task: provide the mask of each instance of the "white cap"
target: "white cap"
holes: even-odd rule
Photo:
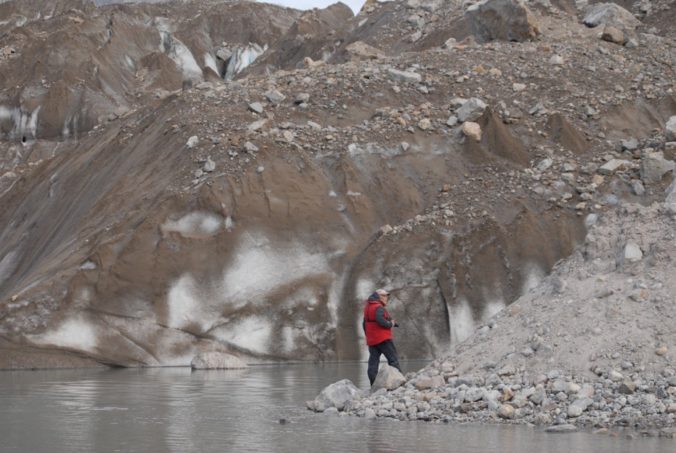
[[[389,295],[390,293],[386,289],[380,288],[382,289],[377,289],[375,292],[380,295]]]

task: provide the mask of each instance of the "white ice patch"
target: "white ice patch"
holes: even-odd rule
[[[503,309],[507,305],[502,301],[494,301],[490,302],[486,302],[482,314],[482,321],[487,321]]]
[[[239,246],[234,256],[234,262],[225,272],[221,288],[217,292],[222,295],[223,301],[230,306],[238,308],[251,301],[259,300],[271,291],[287,284],[330,272],[326,256],[322,252],[315,253],[308,251],[302,244],[289,242],[280,244],[272,244],[263,236],[256,237],[251,235],[248,240],[243,241]]]
[[[212,55],[208,53],[207,52],[204,56],[204,62],[205,66],[213,70],[215,74],[220,75],[220,74],[216,61]]]
[[[233,54],[229,60],[224,77],[227,80],[231,80],[239,73],[254,62],[257,58],[265,52],[268,48],[267,44],[263,47],[255,43],[249,43],[247,46],[238,48],[234,50]]]
[[[468,302],[463,299],[459,299],[456,304],[449,306],[449,323],[451,331],[451,343],[454,344],[462,342],[472,334],[475,328],[475,323],[472,314],[471,308]]]
[[[532,289],[538,286],[539,283],[546,277],[546,273],[540,268],[536,265],[531,265],[529,266],[524,266],[526,274],[521,290],[521,295],[528,293]]]
[[[34,337],[34,341],[39,344],[92,352],[97,346],[97,337],[95,327],[89,321],[79,318],[74,318],[66,320],[54,330],[45,333],[38,336]]]
[[[160,50],[166,53],[168,57],[174,61],[183,74],[185,78],[192,80],[202,80],[202,71],[190,50],[179,40],[172,36],[169,32],[160,30]]]
[[[208,326],[208,320],[213,319],[206,311],[206,307],[203,300],[199,296],[199,292],[196,284],[193,278],[189,275],[183,275],[172,285],[168,293],[167,299],[168,305],[168,318],[167,322],[168,326],[172,328],[181,329],[196,323],[205,331]]]
[[[285,326],[282,330],[281,340],[282,342],[281,348],[284,353],[292,353],[295,349],[294,332],[291,327]]]
[[[361,301],[365,301],[377,288],[373,285],[375,285],[373,281],[368,279],[358,279],[356,286],[356,297]]]
[[[9,138],[33,139],[36,137],[37,129],[38,116],[41,109],[41,106],[36,107],[32,112],[25,111],[24,109],[19,107],[9,108],[4,106],[0,106],[0,121],[10,121],[14,124],[9,134]]]
[[[206,238],[216,235],[225,225],[224,219],[219,215],[213,213],[202,211],[195,211],[184,216],[177,220],[168,220],[161,226],[161,230],[165,233],[176,232],[187,238]]]
[[[271,331],[273,326],[271,321],[262,317],[257,316],[253,316],[234,323],[228,324],[226,328],[220,329],[214,333],[219,340],[228,342],[239,347],[258,353],[267,353],[269,350]]]

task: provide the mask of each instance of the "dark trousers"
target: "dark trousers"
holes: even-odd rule
[[[384,354],[387,360],[389,365],[401,371],[399,363],[398,356],[395,346],[392,340],[386,340],[376,345],[368,347],[369,351],[368,368],[367,373],[371,386],[374,382],[378,372],[381,353]]]

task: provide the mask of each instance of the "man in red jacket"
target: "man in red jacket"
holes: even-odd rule
[[[384,354],[390,366],[394,367],[401,371],[399,363],[398,356],[395,346],[392,340],[392,328],[398,326],[390,316],[386,309],[389,298],[389,292],[384,289],[377,289],[367,300],[364,307],[364,313],[363,326],[369,351],[368,369],[367,372],[370,383],[373,384],[377,376],[381,354]]]

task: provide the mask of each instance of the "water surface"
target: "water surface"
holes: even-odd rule
[[[369,453],[402,452],[473,452],[574,453],[581,452],[620,453],[624,452],[663,453],[676,451],[676,440],[611,437],[583,432],[570,434],[547,434],[536,428],[517,426],[495,426],[440,424],[386,420],[371,420],[311,413],[305,409],[304,401],[315,397],[325,386],[342,378],[349,378],[363,389],[367,387],[365,363],[342,363],[341,364],[260,366],[240,371],[194,371],[184,368],[36,371],[0,371],[0,452],[51,453],[130,452],[277,452],[284,453],[313,452],[360,452]],[[421,368],[422,363],[406,363],[404,371]],[[280,425],[281,418],[289,422]]]

